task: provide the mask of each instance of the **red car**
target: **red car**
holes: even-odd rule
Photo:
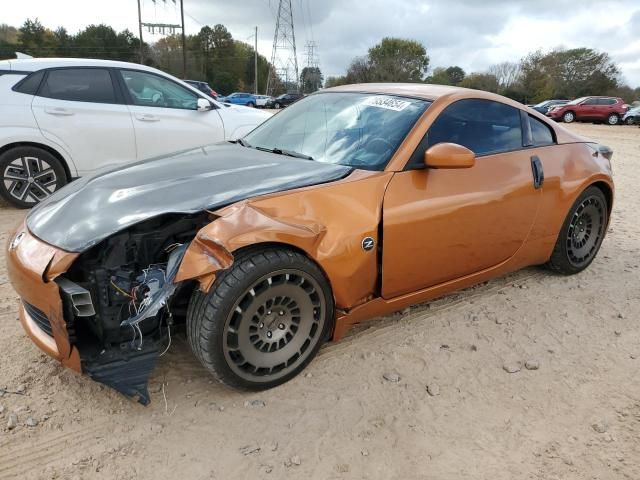
[[[593,96],[576,99],[564,105],[554,107],[547,111],[546,115],[557,121],[561,120],[568,124],[576,120],[581,121],[585,120],[590,121],[604,121],[611,125],[615,125],[619,123],[626,112],[628,108],[623,99],[615,97]]]

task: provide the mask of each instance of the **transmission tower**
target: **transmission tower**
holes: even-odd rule
[[[267,81],[267,95],[272,95],[276,86],[276,77],[283,81],[287,90],[293,90],[298,91],[299,87],[299,77],[292,7],[292,0],[279,0],[278,11],[276,19],[276,26],[272,51],[271,64]]]
[[[306,54],[306,66],[310,68],[319,68],[319,61],[317,53],[318,46],[317,42],[313,41],[309,41],[305,44]]]
[[[306,56],[306,71],[303,69],[304,78],[301,78],[301,84],[303,91],[302,93],[311,93],[317,91],[322,85],[319,67],[319,61],[317,53],[318,46],[315,41],[311,40],[305,44]]]

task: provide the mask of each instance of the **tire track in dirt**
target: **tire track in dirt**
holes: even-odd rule
[[[85,450],[97,445],[104,437],[103,428],[107,426],[108,422],[101,422],[70,432],[50,435],[17,447],[12,447],[10,440],[0,446],[0,479],[18,479],[24,474],[43,467],[57,460],[66,459],[79,452],[79,447]]]

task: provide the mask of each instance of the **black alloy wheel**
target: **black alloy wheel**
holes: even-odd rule
[[[553,270],[563,274],[573,274],[584,270],[595,258],[603,241],[608,223],[608,203],[602,191],[596,187],[589,187],[581,194],[572,207],[564,223],[548,266]]]
[[[285,382],[297,374],[309,363],[328,336],[333,322],[333,300],[328,283],[323,273],[309,258],[298,252],[285,249],[275,248],[238,255],[230,268],[220,273],[208,293],[194,292],[187,317],[187,331],[193,351],[203,364],[217,379],[230,386],[254,390],[270,388]]]

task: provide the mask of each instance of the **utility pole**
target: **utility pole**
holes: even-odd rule
[[[254,58],[254,72],[255,76],[254,80],[255,86],[255,94],[258,95],[258,54],[257,50],[258,36],[257,31],[258,33],[258,28],[256,25],[255,29]]]
[[[168,33],[170,35],[174,35],[177,29],[181,29],[182,33],[182,48],[183,78],[186,78],[186,44],[184,18],[183,0],[180,0],[181,20],[181,24],[157,23],[142,22],[141,7],[141,0],[137,0],[138,9],[140,44],[140,62],[143,63],[144,57],[143,52],[142,29],[144,27],[153,35],[157,33],[164,35]],[[171,0],[174,4],[177,4],[177,0]],[[165,4],[167,0],[162,0]],[[156,0],[152,0],[155,4]]]
[[[140,64],[143,64],[144,62],[143,44],[142,27],[141,7],[140,0],[137,0],[138,13],[139,27],[140,50],[139,54],[140,56]]]
[[[186,71],[187,69],[186,54],[186,39],[185,34],[184,13],[183,0],[180,0],[181,21],[182,29],[182,46],[183,68],[183,79],[187,79],[187,75]]]
[[[299,91],[299,78],[294,26],[292,8],[292,0],[280,0],[278,8],[270,68],[267,83],[267,95],[273,95],[275,80],[276,77],[285,78],[286,88],[290,89],[289,79],[292,78],[295,86],[295,90]]]

